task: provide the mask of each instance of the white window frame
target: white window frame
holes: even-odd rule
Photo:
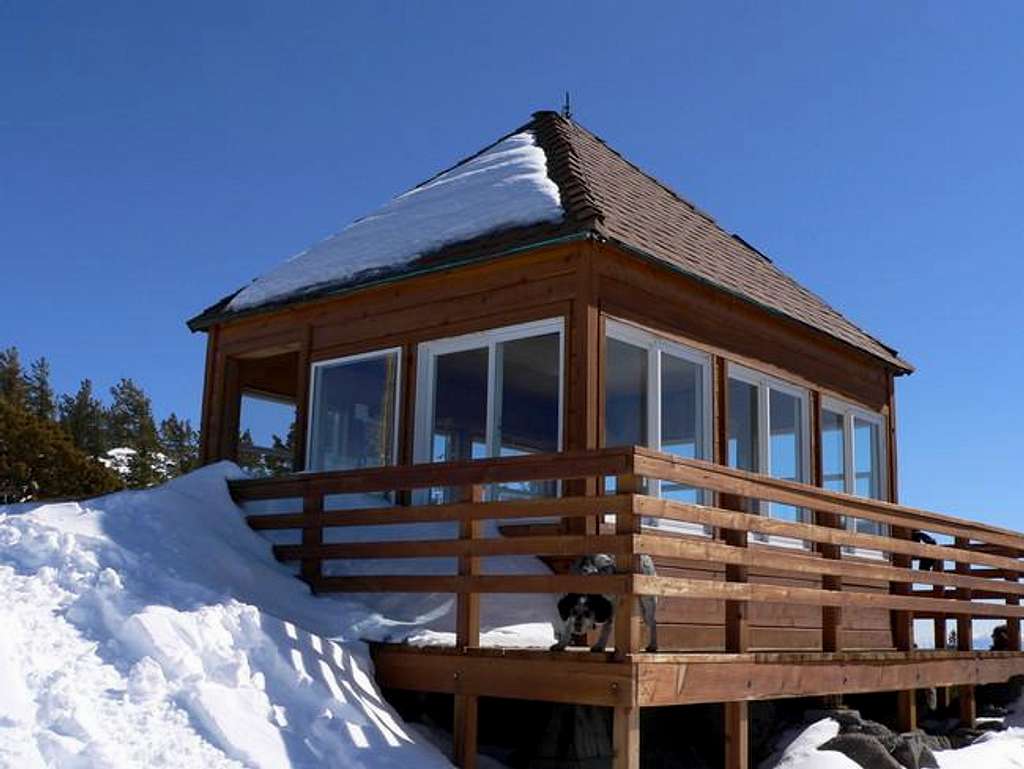
[[[758,370],[728,361],[726,369],[726,389],[731,378],[757,388],[758,418],[758,474],[771,477],[771,450],[770,391],[777,391],[798,399],[801,410],[801,430],[800,483],[809,484],[811,461],[810,420],[810,395],[809,390]],[[749,534],[751,541],[786,547],[805,549],[809,546],[806,541],[772,535],[768,536]],[[757,500],[758,514],[770,516],[771,504],[763,500]],[[807,522],[807,510],[798,507],[799,522]]]
[[[434,416],[436,359],[439,355],[487,347],[488,353],[486,432],[487,458],[494,458],[497,447],[497,399],[500,394],[496,392],[496,348],[499,343],[557,333],[559,340],[559,355],[558,430],[557,451],[562,451],[564,438],[565,360],[565,341],[564,318],[552,318],[423,342],[418,345],[414,449],[414,462],[429,464],[432,460],[432,439]]]
[[[606,318],[604,336],[643,349],[647,352],[647,447],[660,451],[662,444],[661,428],[662,422],[662,354],[667,354],[700,366],[702,379],[701,427],[703,456],[697,458],[706,461],[712,461],[713,428],[712,358],[710,354],[691,348],[647,330],[617,319]],[[642,525],[690,534],[711,535],[711,528],[700,525],[657,519],[647,519]],[[648,494],[657,497],[661,496],[661,480],[649,479]],[[710,494],[703,489],[700,493],[700,504],[708,504]],[[605,409],[606,404],[602,403],[600,408]]]
[[[878,426],[879,432],[878,457],[879,485],[882,495],[879,501],[889,501],[890,494],[888,484],[888,448],[885,441],[887,423],[885,415],[868,410],[853,403],[829,396],[823,396],[821,400],[821,411],[829,411],[842,417],[843,423],[844,457],[844,493],[857,497],[856,491],[855,418]],[[845,546],[842,551],[858,556],[879,559],[885,556],[879,551]],[[846,529],[856,532],[855,516],[846,516]],[[882,522],[879,534],[887,537],[888,527]]]
[[[309,391],[307,405],[306,465],[303,472],[330,472],[330,470],[314,470],[309,467],[314,436],[314,420],[316,416],[314,412],[316,394],[318,369],[350,364],[394,354],[396,358],[396,374],[393,395],[394,401],[393,432],[389,467],[397,464],[400,437],[399,426],[403,371],[403,348],[397,347],[383,348],[350,355],[312,362],[310,368]]]

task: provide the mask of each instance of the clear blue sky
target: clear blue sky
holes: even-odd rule
[[[898,382],[903,500],[1024,528],[1024,501],[1011,494],[1021,476],[1024,270],[1024,5],[1017,3],[888,2],[682,3],[496,3],[66,3],[0,1],[0,345],[18,345],[26,357],[49,356],[57,388],[70,391],[84,375],[106,388],[122,376],[134,376],[152,395],[157,412],[198,416],[205,339],[185,330],[184,319],[275,264],[450,163],[524,122],[535,108],[557,108],[567,87],[581,122],[704,208],[917,365],[919,372]]]

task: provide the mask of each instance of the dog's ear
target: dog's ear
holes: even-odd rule
[[[588,596],[588,603],[594,613],[594,620],[598,623],[606,623],[611,619],[613,611],[613,604],[605,596],[598,594],[593,594]]]
[[[563,621],[567,620],[571,613],[573,606],[579,601],[579,594],[573,594],[571,593],[564,596],[558,601],[557,608],[559,615]]]

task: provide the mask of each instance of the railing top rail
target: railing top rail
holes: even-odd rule
[[[635,449],[631,446],[584,451],[576,451],[439,463],[428,463],[339,471],[297,473],[285,476],[228,481],[231,492],[238,499],[249,500],[303,496],[308,493],[333,494],[373,492],[528,481],[562,480],[615,475],[632,472]]]
[[[305,496],[309,494],[344,494],[529,481],[562,480],[632,474],[668,480],[689,481],[692,485],[742,496],[781,501],[904,527],[911,527],[1017,549],[1024,551],[1024,533],[951,516],[778,479],[704,461],[688,459],[642,447],[630,446],[442,463],[429,463],[338,471],[298,473],[286,476],[229,481],[232,496],[242,501]]]
[[[873,519],[903,518],[918,528],[990,542],[1002,540],[1009,546],[1024,549],[1024,533],[991,525],[887,502],[836,492],[805,484],[775,478],[699,460],[687,459],[642,447],[635,447],[635,473],[656,478],[668,468],[683,468],[705,474],[693,484],[699,486],[705,481],[707,488],[736,493],[740,496],[751,496],[740,492],[735,492],[719,479],[741,482],[770,500],[774,491],[798,495],[806,499],[806,506],[812,509],[822,502],[843,507],[842,514]]]

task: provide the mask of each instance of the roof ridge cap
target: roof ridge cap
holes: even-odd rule
[[[582,223],[597,231],[605,216],[584,170],[583,165],[569,132],[574,123],[560,114],[550,111],[538,111],[533,114],[532,128],[538,144],[545,153],[547,159],[548,175],[559,188],[562,205],[567,217]]]

